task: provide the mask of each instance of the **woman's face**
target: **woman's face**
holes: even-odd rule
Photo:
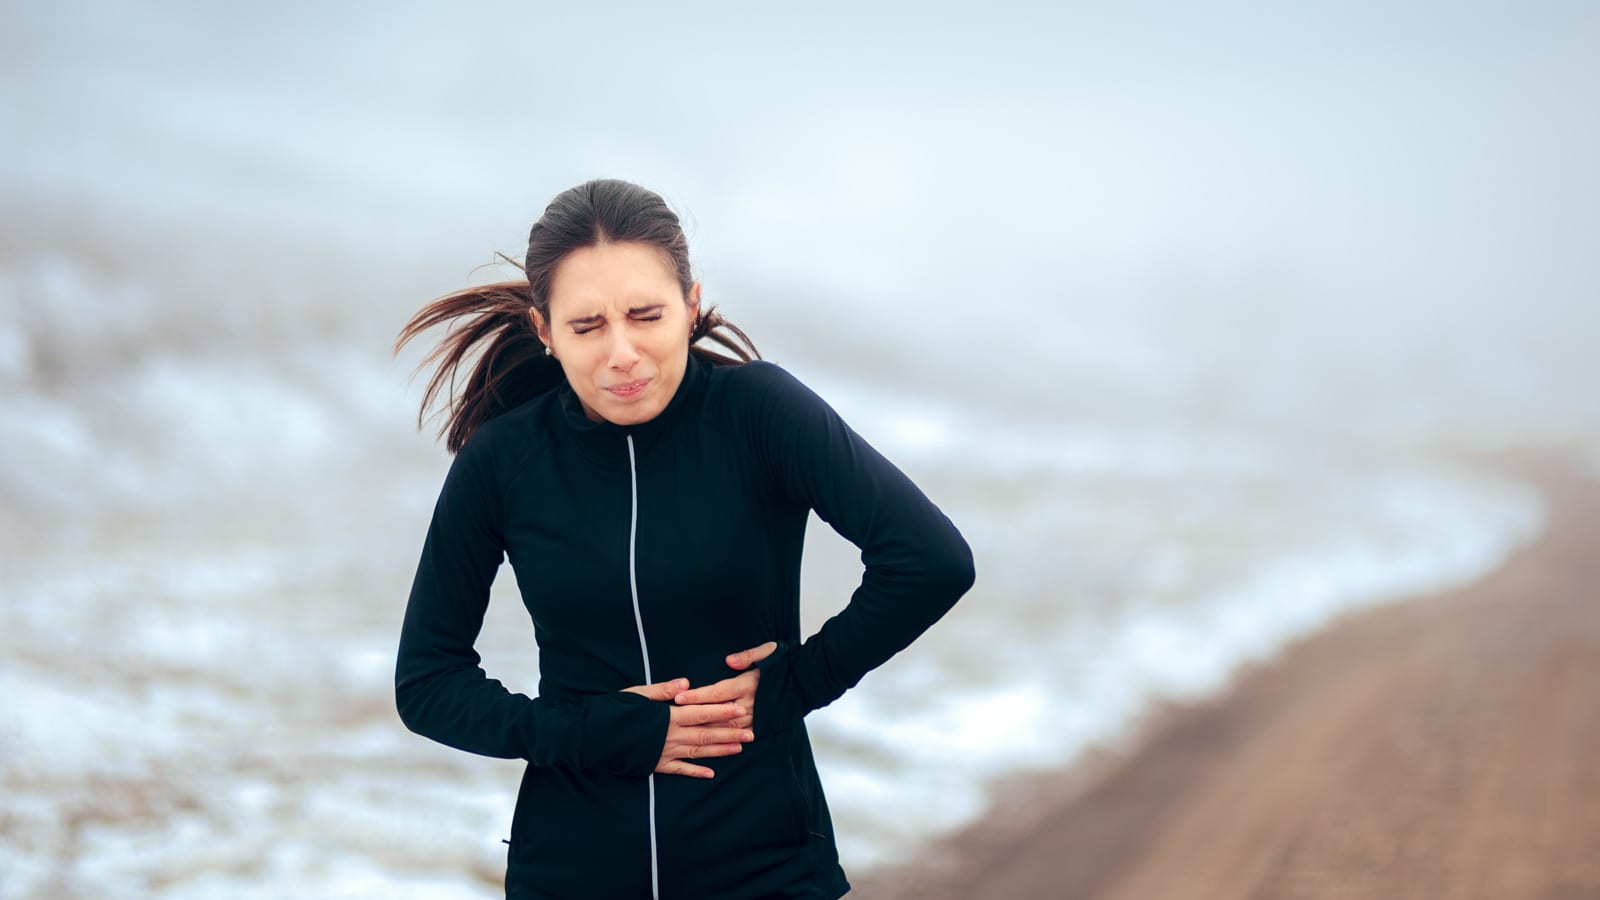
[[[675,273],[662,251],[650,245],[634,242],[606,242],[572,251],[555,267],[550,288],[548,323],[536,309],[530,311],[537,331],[562,368],[589,419],[629,426],[652,420],[668,405],[685,373],[690,333],[699,308],[700,282],[694,282],[686,302]]]

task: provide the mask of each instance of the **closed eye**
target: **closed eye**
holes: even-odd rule
[[[633,308],[628,311],[628,315],[632,320],[640,322],[651,322],[660,320],[663,316],[664,306],[660,304],[654,304],[649,306]],[[568,324],[572,327],[574,334],[581,335],[595,331],[604,326],[606,320],[598,315],[569,320]]]
[[[592,315],[568,320],[567,324],[571,327],[575,334],[585,334],[598,329],[604,324],[604,318],[599,315]]]

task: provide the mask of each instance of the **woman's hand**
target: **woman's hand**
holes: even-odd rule
[[[705,702],[698,705],[672,707],[663,749],[654,771],[662,773],[707,778],[715,776],[713,769],[688,763],[686,759],[726,756],[740,752],[743,743],[754,739],[749,727],[748,706],[719,702]],[[623,690],[658,701],[669,702],[683,693],[688,686],[688,680],[682,678],[655,684],[630,687]],[[734,724],[743,718],[745,725]]]
[[[673,698],[680,707],[704,704],[733,703],[744,709],[745,713],[727,723],[736,728],[748,728],[753,725],[755,697],[761,671],[749,667],[771,655],[777,647],[776,642],[769,641],[754,648],[729,655],[725,659],[730,668],[740,670],[742,674],[691,690],[680,690]]]

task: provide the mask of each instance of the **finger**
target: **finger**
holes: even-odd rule
[[[729,655],[726,659],[729,666],[734,669],[743,670],[757,662],[765,659],[775,651],[777,646],[776,642],[769,641],[756,647]]]
[[[714,777],[714,770],[706,767],[694,765],[677,759],[671,759],[658,764],[656,771],[660,773],[678,775],[708,779]]]
[[[671,709],[670,723],[679,726],[689,726],[723,722],[746,714],[748,710],[736,704],[703,704],[675,707]]]
[[[665,742],[667,744],[694,745],[729,744],[752,741],[754,737],[753,732],[745,728],[702,726],[674,729]]]
[[[747,715],[742,717],[730,720],[726,724],[731,727],[748,729],[753,726],[753,715]]]
[[[743,743],[687,744],[674,745],[669,743],[662,753],[670,758],[689,759],[698,759],[728,756],[742,752]]]
[[[690,682],[685,678],[680,678],[648,685],[635,686],[626,688],[623,691],[639,694],[653,700],[666,701],[671,700],[674,696],[688,688]]]
[[[739,681],[746,676],[737,676],[691,690],[685,690],[677,694],[674,699],[679,705],[729,702],[749,692],[747,688],[748,681]]]
[[[688,743],[688,745],[681,745],[674,749],[673,745],[668,745],[661,753],[674,759],[708,759],[715,756],[732,756],[737,753],[744,753],[744,745],[740,743],[707,743],[703,745],[699,743]]]

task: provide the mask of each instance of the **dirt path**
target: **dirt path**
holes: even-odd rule
[[[1232,898],[1540,898],[1546,900],[1600,899],[1600,483],[1554,463],[1523,461],[1516,470],[1545,490],[1551,511],[1548,531],[1497,571],[1466,588],[1359,613],[1289,649],[1280,659],[1249,674],[1225,698],[1172,715],[1131,758],[1106,772],[1085,792],[1071,787],[1072,776],[1037,780],[996,816],[936,849],[924,866],[860,880],[854,896],[869,898]]]

